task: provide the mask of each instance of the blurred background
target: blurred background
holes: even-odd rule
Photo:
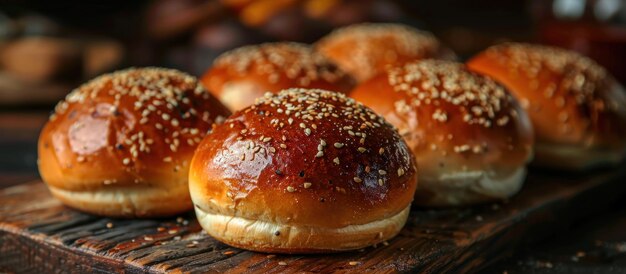
[[[621,82],[626,82],[626,0],[436,0],[224,0],[88,1],[0,0],[0,109],[0,171],[4,182],[17,181],[36,176],[36,139],[49,111],[58,100],[81,83],[102,73],[130,66],[159,66],[175,68],[200,76],[220,53],[242,45],[281,40],[312,42],[338,27],[361,22],[399,22],[432,32],[464,59],[493,44],[505,41],[531,41],[573,49],[591,57],[608,68]]]

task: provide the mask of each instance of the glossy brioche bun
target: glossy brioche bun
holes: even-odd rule
[[[195,148],[216,121],[224,120],[230,113],[224,106],[204,89],[195,78],[176,70],[153,68],[138,68],[125,70],[101,76],[83,85],[70,93],[65,100],[60,102],[42,131],[39,140],[39,171],[53,195],[69,206],[92,214],[120,217],[147,217],[171,215],[190,210],[192,206],[187,187],[188,167]]]
[[[473,70],[488,75],[508,87],[526,109],[534,127],[537,142],[535,164],[541,166],[571,169],[582,169],[600,165],[620,163],[626,153],[626,93],[621,85],[604,69],[590,59],[573,52],[551,47],[526,44],[509,43],[492,47],[472,59],[467,65]]]
[[[255,251],[285,253],[314,253],[358,249],[390,239],[398,233],[406,221],[417,183],[415,161],[408,148],[394,128],[369,109],[342,94],[322,90],[302,89],[289,89],[276,94],[269,93],[255,104],[237,112],[205,138],[199,146],[192,160],[189,180],[191,195],[200,224],[212,236],[230,245]]]
[[[402,64],[420,59],[440,59],[453,60],[457,57],[452,51],[441,44],[431,33],[415,29],[406,25],[386,23],[364,23],[349,26],[335,30],[316,43],[315,49],[336,63],[342,69],[351,74],[360,82],[364,81],[384,71],[390,66]]]
[[[256,98],[262,97],[267,92],[277,92],[281,90],[294,87],[327,89],[339,92],[346,93],[354,86],[354,80],[348,75],[340,70],[326,58],[315,52],[308,46],[303,44],[287,42],[281,42],[241,47],[225,53],[218,57],[212,66],[201,79],[202,83],[229,108],[235,111],[253,104]]]
[[[489,79],[468,71],[464,65],[447,61],[425,60],[390,69],[386,72],[360,85],[351,93],[352,97],[373,109],[396,127],[414,153],[418,164],[420,185],[414,200],[414,204],[428,206],[451,206],[472,204],[508,198],[520,190],[525,177],[525,165],[532,155],[533,138],[531,125],[525,113],[511,95],[500,85]]]

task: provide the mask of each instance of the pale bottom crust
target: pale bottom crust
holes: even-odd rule
[[[526,167],[521,167],[506,175],[494,175],[484,171],[476,171],[458,172],[451,174],[443,174],[436,179],[426,178],[419,178],[419,186],[414,200],[414,204],[422,206],[431,206],[440,207],[469,205],[502,200],[510,197],[517,193],[521,188],[525,179],[526,173]]]
[[[254,251],[278,253],[319,253],[345,251],[363,248],[379,243],[392,238],[398,234],[406,222],[410,209],[410,205],[398,213],[388,218],[358,225],[351,225],[339,228],[331,228],[289,225],[220,214],[207,212],[195,207],[196,214],[200,224],[211,236],[229,245]]]
[[[532,164],[536,166],[563,169],[568,169],[573,170],[578,169],[583,170],[603,166],[613,166],[621,162],[626,154],[626,150],[615,149],[587,147],[557,144],[541,144],[539,143],[535,145],[535,158]]]
[[[133,187],[112,187],[105,189],[82,191],[71,191],[58,188],[52,186],[48,186],[52,194],[66,205],[73,208],[86,212],[97,215],[113,217],[161,217],[170,216],[190,210],[192,205],[188,189],[185,185],[163,188],[139,186]]]

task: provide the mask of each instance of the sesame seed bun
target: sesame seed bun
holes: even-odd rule
[[[230,245],[255,251],[285,253],[314,253],[357,249],[381,242],[394,237],[405,223],[417,184],[417,176],[415,162],[407,146],[390,124],[367,108],[342,94],[321,90],[289,89],[276,94],[267,94],[254,105],[237,112],[205,138],[199,146],[192,160],[189,182],[192,199],[201,225],[212,236]]]
[[[431,33],[400,24],[380,23],[365,23],[348,26],[338,29],[324,37],[315,44],[315,49],[330,59],[356,78],[360,83],[382,72],[390,66],[399,65],[415,60],[432,58],[437,59],[453,60],[457,58],[451,50],[444,46]]]
[[[284,89],[297,87],[306,88],[316,88],[330,90],[337,92],[346,93],[353,87],[354,81],[350,76],[343,72],[323,56],[312,51],[310,47],[304,44],[285,42],[280,43],[267,43],[259,45],[246,46],[232,50],[223,54],[216,59],[213,65],[201,79],[202,83],[229,108],[234,111],[241,109],[253,104],[256,98],[262,97],[266,92],[277,92]]]
[[[526,44],[509,43],[491,47],[468,62],[468,66],[475,71],[488,75],[508,87],[513,94],[527,111],[534,127],[537,142],[535,164],[539,166],[569,169],[582,169],[598,166],[620,163],[626,153],[626,91],[606,70],[592,60],[571,51],[550,47]]]
[[[192,206],[187,187],[188,167],[195,148],[216,121],[224,120],[230,113],[224,106],[199,85],[195,78],[175,70],[152,68],[126,69],[101,76],[83,85],[70,93],[65,100],[60,102],[42,131],[39,140],[39,172],[54,195],[67,205],[93,214],[126,217],[145,217],[171,215],[190,210]]]
[[[352,97],[370,107],[397,127],[414,154],[418,163],[420,185],[413,203],[426,206],[450,206],[474,204],[508,198],[519,191],[525,178],[525,166],[532,156],[532,129],[528,118],[516,101],[502,86],[489,79],[469,71],[461,64],[447,61],[425,60],[390,69],[386,72],[360,85],[351,93]]]

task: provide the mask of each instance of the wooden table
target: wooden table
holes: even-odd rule
[[[202,233],[191,213],[178,218],[149,220],[118,220],[96,217],[68,209],[50,196],[43,184],[37,181],[24,181],[37,178],[35,166],[26,158],[13,163],[21,155],[33,154],[39,128],[45,120],[45,114],[19,113],[0,113],[0,148],[10,148],[16,155],[2,154],[0,172],[0,212],[0,271],[31,272],[73,271],[78,272],[108,272],[115,271],[142,272],[182,271],[289,272],[367,271],[386,272],[406,271],[449,272],[483,270],[489,273],[520,273],[535,272],[582,273],[593,271],[624,273],[626,266],[624,256],[626,249],[626,204],[623,200],[626,189],[626,168],[567,176],[533,169],[527,184],[521,194],[507,202],[462,209],[435,210],[413,209],[409,222],[400,236],[383,245],[359,251],[329,255],[303,256],[278,256],[244,251],[226,246]]]
[[[572,227],[554,235],[551,240],[536,245],[519,248],[514,256],[497,263],[483,272],[488,273],[498,274],[507,273],[617,273],[626,273],[626,202],[623,198],[620,202],[612,204],[613,209],[581,222]]]

